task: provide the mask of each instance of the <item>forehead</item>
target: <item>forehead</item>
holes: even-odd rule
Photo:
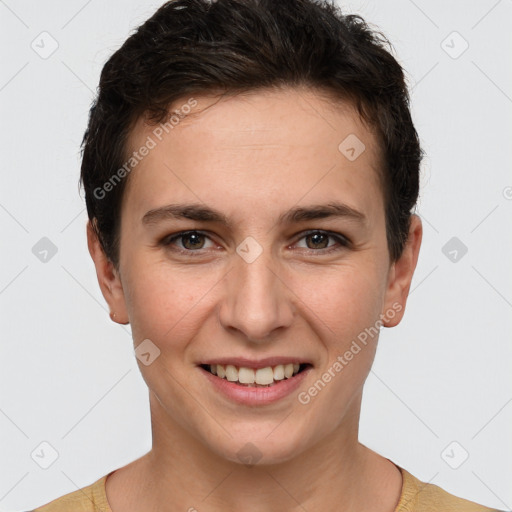
[[[221,98],[211,95],[185,97],[176,102],[170,110],[178,109],[183,113],[167,120],[167,124],[148,124],[140,117],[128,140],[129,155],[145,146],[149,148],[129,176],[123,204],[123,213],[138,215],[149,209],[173,202],[203,202],[215,207],[235,212],[237,203],[278,210],[279,204],[322,201],[328,193],[344,195],[347,203],[358,202],[359,209],[376,210],[381,206],[380,163],[379,149],[374,135],[364,124],[351,104],[334,100],[312,89],[284,89],[257,91]]]

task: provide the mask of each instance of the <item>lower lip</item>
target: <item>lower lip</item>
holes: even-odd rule
[[[277,401],[289,395],[299,387],[308,374],[313,367],[309,366],[291,378],[284,379],[269,387],[253,387],[243,386],[218,377],[201,367],[198,367],[214,387],[226,397],[240,404],[247,405],[266,405]]]

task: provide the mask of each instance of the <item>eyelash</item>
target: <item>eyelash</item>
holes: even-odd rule
[[[322,230],[310,230],[303,233],[301,237],[295,243],[309,236],[316,234],[324,235],[335,240],[339,244],[337,245],[321,249],[304,249],[310,252],[323,254],[327,254],[344,249],[349,248],[351,244],[350,240],[341,234]],[[173,235],[169,235],[162,239],[160,243],[165,247],[170,247],[175,241],[188,235],[195,234],[210,238],[206,233],[199,230],[190,230],[177,233]],[[196,256],[202,255],[203,248],[197,250],[174,248],[172,250],[181,254]]]

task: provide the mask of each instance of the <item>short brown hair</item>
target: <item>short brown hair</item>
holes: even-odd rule
[[[418,197],[420,164],[422,152],[409,110],[409,98],[402,68],[389,51],[390,45],[383,35],[371,29],[359,15],[343,15],[335,4],[317,0],[173,0],[162,5],[155,14],[140,26],[109,59],[102,69],[98,93],[90,110],[88,125],[82,143],[81,182],[84,188],[88,214],[107,258],[118,268],[121,202],[127,179],[122,180],[103,197],[96,192],[127,162],[127,140],[132,127],[143,113],[157,124],[169,116],[169,108],[178,98],[221,90],[228,94],[282,86],[306,86],[330,92],[336,97],[350,101],[356,106],[361,117],[371,126],[379,141],[383,158],[382,178],[389,254],[392,262],[399,258],[407,240],[411,214]]]

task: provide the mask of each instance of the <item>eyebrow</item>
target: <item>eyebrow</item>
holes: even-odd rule
[[[148,211],[142,218],[142,223],[146,225],[158,223],[163,220],[172,219],[187,219],[199,221],[215,222],[228,225],[229,223],[226,217],[218,211],[208,207],[198,204],[170,204],[165,206]]]
[[[279,223],[297,223],[302,221],[323,219],[328,218],[346,218],[364,224],[368,223],[365,214],[345,204],[338,202],[331,202],[327,204],[307,206],[308,207],[296,207],[281,215],[278,220]]]
[[[211,208],[200,204],[170,204],[165,206],[150,210],[143,217],[141,222],[145,225],[155,224],[163,220],[176,219],[187,219],[197,221],[219,223],[230,227],[230,223],[226,216],[217,210]],[[278,219],[278,224],[297,223],[304,221],[331,218],[345,218],[363,224],[367,224],[367,218],[365,214],[345,204],[335,201],[327,204],[313,205],[305,207],[295,207],[280,215]]]

